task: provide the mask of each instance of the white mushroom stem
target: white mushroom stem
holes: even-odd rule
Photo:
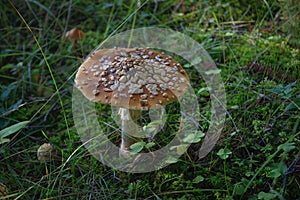
[[[130,150],[130,146],[135,143],[139,141],[140,141],[140,139],[135,137],[133,137],[133,135],[137,135],[138,131],[138,128],[137,121],[141,116],[141,111],[139,110],[131,110],[123,108],[120,108],[118,113],[120,116],[122,123],[122,130],[121,143],[120,152],[119,152],[121,156],[125,156],[129,154]]]

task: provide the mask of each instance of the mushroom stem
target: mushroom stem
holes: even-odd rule
[[[142,139],[132,136],[134,135],[138,135],[138,127],[137,122],[138,120],[141,116],[141,111],[139,110],[131,110],[123,108],[121,108],[120,107],[118,115],[119,114],[122,121],[122,133],[121,140],[120,155],[124,155],[125,156],[129,154],[130,150],[130,146],[135,143],[141,140]]]

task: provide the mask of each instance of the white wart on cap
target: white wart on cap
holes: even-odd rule
[[[148,110],[149,108],[163,106],[175,100],[184,94],[189,84],[188,76],[180,64],[176,62],[173,58],[165,54],[154,51],[148,48],[115,48],[99,50],[91,54],[87,60],[81,65],[76,75],[75,82],[78,89],[83,93],[85,97],[92,101],[119,107],[130,109]]]

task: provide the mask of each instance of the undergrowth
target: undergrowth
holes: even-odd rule
[[[6,137],[5,143],[0,144],[0,183],[7,185],[8,195],[13,199],[257,199],[300,199],[299,157],[300,109],[300,58],[299,49],[296,44],[299,39],[282,24],[286,24],[288,10],[283,7],[284,1],[238,1],[234,0],[222,1],[125,1],[115,0],[96,3],[92,1],[29,1],[1,1],[0,6],[0,84],[0,130],[24,121],[31,121],[25,127]],[[213,59],[221,72],[226,91],[227,101],[227,115],[220,139],[212,151],[204,159],[198,160],[197,155],[201,142],[191,145],[187,152],[177,162],[157,171],[141,174],[126,173],[107,167],[89,153],[82,143],[74,125],[72,113],[72,91],[76,71],[86,56],[102,42],[113,34],[132,29],[146,26],[154,26],[172,29],[188,35],[200,43]],[[195,68],[184,60],[178,57],[188,74],[193,88],[198,99],[201,116],[210,117],[211,113],[206,111],[210,104],[209,90]],[[167,124],[153,140],[162,146],[167,144],[174,137],[179,126],[179,106],[176,102],[167,107]],[[110,106],[97,105],[98,119],[102,127],[116,145],[120,142],[120,128],[112,118]],[[50,142],[56,149],[57,157],[48,162],[41,162],[37,160],[36,152],[40,145]],[[75,26],[85,32],[85,38],[78,43],[78,48],[74,52],[73,43],[63,36]],[[201,124],[202,131],[207,131],[208,122],[204,120]],[[295,22],[289,21],[290,26],[295,26]]]

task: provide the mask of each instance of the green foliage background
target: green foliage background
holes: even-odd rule
[[[125,1],[121,0],[107,1],[53,1],[49,0],[37,1],[10,1],[2,0],[0,7],[0,131],[20,122],[31,121],[24,128],[4,137],[10,140],[0,145],[0,182],[6,185],[12,199],[187,199],[283,199],[283,192],[286,199],[296,199],[300,197],[299,155],[300,91],[299,81],[300,75],[299,30],[299,2],[292,0],[277,0],[241,1],[233,0],[195,1],[191,0]],[[228,114],[221,138],[212,152],[202,160],[197,160],[197,151],[202,142],[192,145],[189,150],[178,162],[158,171],[144,174],[129,174],[105,167],[82,146],[73,123],[71,108],[71,99],[74,75],[86,55],[110,35],[135,28],[153,26],[168,28],[188,35],[203,45],[220,69],[226,89]],[[209,106],[209,94],[194,68],[180,58],[176,58],[184,65],[198,98],[200,108]],[[167,144],[178,129],[178,104],[168,106],[168,125],[155,140],[162,145]],[[96,105],[99,112],[99,121],[117,145],[120,140],[120,131],[113,121],[110,108],[102,105]],[[39,146],[48,142],[52,143],[57,152],[57,157],[48,162],[40,163],[35,155]],[[73,42],[64,37],[67,31],[77,26],[87,34],[78,44],[77,52],[73,50]],[[202,122],[203,132],[207,129],[207,122]],[[201,115],[209,117],[210,113],[202,111]]]

